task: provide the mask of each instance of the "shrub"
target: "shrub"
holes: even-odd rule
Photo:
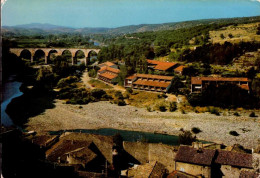
[[[167,110],[165,106],[164,105],[160,105],[159,108],[159,109],[161,112],[165,112]]]
[[[169,111],[172,112],[176,111],[177,109],[177,103],[175,102],[171,102],[169,107]]]
[[[167,98],[167,96],[164,92],[161,96],[164,98]]]
[[[120,100],[124,99],[124,98],[121,92],[120,91],[116,91],[115,93],[115,97],[118,99],[122,99]]]
[[[229,134],[233,136],[239,136],[239,134],[235,131],[230,131]]]
[[[132,88],[127,88],[126,91],[131,94],[133,93],[133,92]]]
[[[220,113],[218,109],[214,107],[210,108],[210,113],[213,114],[217,115],[218,117],[220,114]]]
[[[118,102],[118,106],[125,106],[126,104],[124,100],[119,100]]]
[[[148,112],[152,112],[152,108],[149,106],[146,107],[146,108]]]
[[[179,144],[190,145],[191,145],[193,144],[191,143],[196,141],[196,136],[193,136],[191,132],[189,131],[182,131],[184,132],[180,134],[179,137]]]
[[[96,71],[97,70],[91,69],[88,73],[90,77],[94,77],[92,78],[96,77],[97,73]]]
[[[186,114],[186,111],[183,109],[181,109],[181,112],[182,114]]]
[[[228,34],[229,38],[233,38],[234,36],[230,33]]]
[[[257,117],[255,113],[256,112],[251,112],[249,116],[250,117]]]
[[[207,111],[207,108],[205,107],[197,107],[199,106],[195,107],[194,112],[197,113],[203,113]]]
[[[78,79],[76,76],[68,76],[70,77],[60,79],[58,83],[57,82],[57,87],[62,88],[66,87],[75,82],[79,80]]]
[[[198,134],[198,133],[202,132],[199,128],[195,127],[194,126],[191,130],[194,134]]]
[[[102,98],[102,95],[103,97],[106,93],[104,90],[100,89],[95,89],[91,90],[91,96],[95,97],[94,98],[98,99]]]
[[[236,113],[235,111],[234,116],[240,116],[240,115],[237,111]]]

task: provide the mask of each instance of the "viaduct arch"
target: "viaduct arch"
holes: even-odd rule
[[[45,64],[47,64],[47,57],[49,56],[51,51],[55,51],[57,52],[56,54],[58,55],[62,55],[64,51],[70,51],[72,55],[72,65],[74,65],[74,60],[78,51],[82,51],[84,53],[85,57],[85,66],[87,63],[87,59],[89,55],[90,52],[93,51],[97,53],[98,54],[100,50],[101,49],[90,49],[72,48],[10,48],[10,52],[16,54],[19,58],[21,55],[21,54],[24,50],[28,50],[31,54],[31,62],[33,62],[34,54],[35,56],[36,51],[40,50],[44,52]]]

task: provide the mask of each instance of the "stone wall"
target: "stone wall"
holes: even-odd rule
[[[252,154],[253,156],[253,167],[255,170],[260,169],[260,154],[258,153],[254,153]]]
[[[140,162],[142,164],[153,161],[157,161],[161,163],[165,166],[166,166],[167,170],[171,172],[175,170],[175,164],[174,160],[177,152],[177,150],[175,146],[173,146],[162,144],[146,143],[138,142],[123,142],[123,146],[126,152],[127,152]]]
[[[193,164],[178,162],[176,162],[176,170],[180,171],[193,175],[197,176],[202,175],[206,178],[210,178],[211,176],[211,168],[207,166],[202,166]]]
[[[177,153],[177,149],[173,146],[171,146],[163,144],[149,144],[149,161],[157,161],[161,163],[165,166],[166,166],[167,170],[169,170],[169,172],[171,172],[175,170],[175,162],[174,160]]]
[[[240,173],[240,169],[238,168],[233,167],[229,165],[222,165],[221,167],[221,171],[223,174],[223,176],[221,177],[226,178],[239,178]]]

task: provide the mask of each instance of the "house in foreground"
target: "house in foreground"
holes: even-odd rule
[[[191,93],[199,93],[203,91],[208,85],[215,85],[217,86],[221,84],[235,84],[244,89],[248,91],[249,91],[249,80],[248,78],[228,77],[230,78],[224,77],[191,77]]]
[[[175,158],[175,167],[177,171],[184,172],[193,175],[198,176],[200,175],[206,178],[210,178],[212,173],[211,166],[212,165],[216,150],[206,149],[198,149],[188,146],[180,146],[180,147]]]
[[[246,174],[243,172],[255,172],[253,169],[253,155],[247,153],[235,152],[217,149],[207,149],[203,148],[203,145],[198,146],[197,143],[194,143],[193,146],[186,146],[182,145],[179,149],[175,158],[175,165],[176,171],[184,172],[185,173],[199,177],[199,176],[207,178],[214,177],[224,177],[231,178],[240,177],[241,174]]]
[[[172,78],[173,80],[173,76],[163,76],[159,75],[143,74],[134,74],[134,75],[127,77],[124,84],[125,88],[130,88],[149,91],[160,92],[168,92],[169,88],[170,89]]]

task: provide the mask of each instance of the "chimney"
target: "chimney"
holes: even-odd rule
[[[197,142],[193,142],[192,145],[193,148],[198,149],[199,149],[199,143]]]

